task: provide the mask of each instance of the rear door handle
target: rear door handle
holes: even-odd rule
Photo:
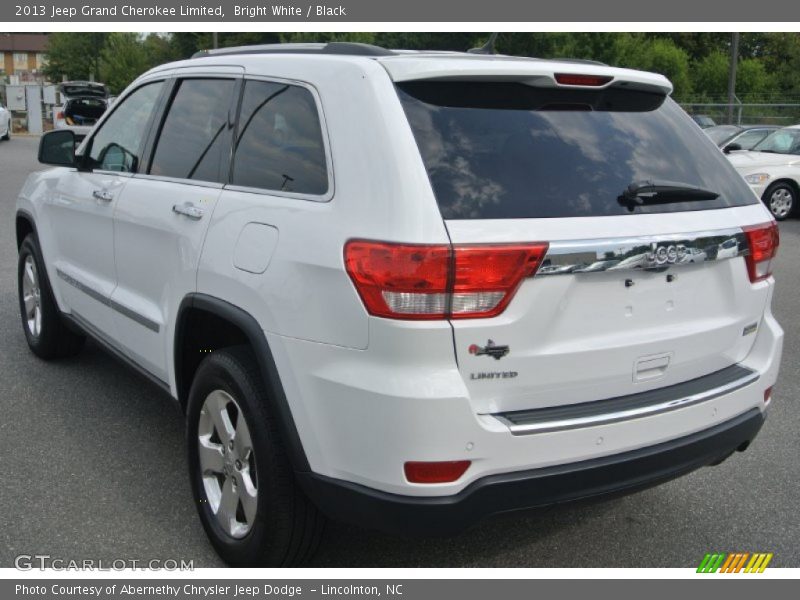
[[[200,220],[204,214],[204,210],[188,202],[183,204],[177,205],[179,204],[173,205],[172,211],[176,213],[185,216],[193,220]]]
[[[113,194],[107,190],[94,190],[91,195],[96,199],[106,202],[109,202],[113,200]]]

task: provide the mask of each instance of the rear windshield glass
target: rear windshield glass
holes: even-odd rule
[[[720,151],[673,101],[657,94],[614,88],[594,91],[536,88],[515,82],[411,82],[398,84],[398,92],[416,139],[442,213],[445,219],[483,219],[597,216],[630,214],[630,204],[618,200],[629,185],[641,181],[668,182],[705,189],[720,195],[712,200],[695,200],[633,207],[633,213],[646,213],[714,209],[756,203],[757,199]]]

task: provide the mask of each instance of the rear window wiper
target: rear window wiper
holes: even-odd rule
[[[649,180],[631,183],[618,198],[620,204],[627,207],[631,212],[639,206],[710,200],[720,197],[718,193],[687,184]]]

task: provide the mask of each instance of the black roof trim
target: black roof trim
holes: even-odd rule
[[[396,53],[385,48],[369,44],[348,42],[330,42],[322,45],[290,44],[273,44],[245,46],[198,51],[191,58],[249,54],[325,54],[374,57],[395,55]]]

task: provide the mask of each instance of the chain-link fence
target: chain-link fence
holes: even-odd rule
[[[744,102],[737,101],[733,104],[718,102],[681,102],[681,106],[691,115],[707,117],[713,120],[715,124],[758,125],[771,125],[786,126],[800,124],[800,100],[792,99],[792,101],[764,102],[755,100]],[[711,123],[704,123],[705,126]]]

